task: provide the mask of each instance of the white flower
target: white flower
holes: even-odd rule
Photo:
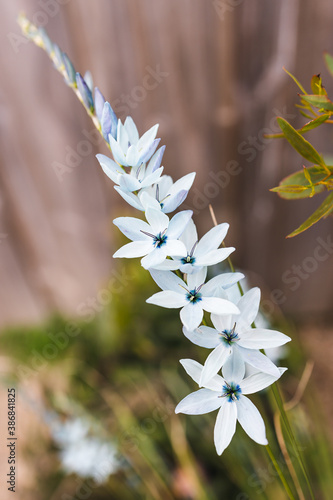
[[[154,185],[145,181],[146,187],[142,184],[140,192],[138,194],[131,192],[125,188],[120,186],[115,186],[115,190],[119,193],[128,204],[139,210],[145,211],[149,205],[166,213],[172,212],[181,205],[186,198],[189,190],[193,183],[195,177],[195,173],[190,173],[181,178],[174,183],[173,182],[171,177],[164,175],[158,178]],[[150,161],[163,149],[161,147],[154,155]]]
[[[160,167],[165,147],[161,147],[151,158],[147,166],[144,162],[137,167],[133,167],[130,169],[130,173],[127,173],[123,167],[108,157],[102,154],[97,154],[96,156],[104,172],[114,183],[120,185],[114,187],[120,194],[128,202],[127,197],[130,197],[130,203],[133,207],[133,202],[131,198],[137,199],[136,195],[131,192],[136,191],[149,186],[158,182],[163,171],[163,167]]]
[[[186,337],[194,343],[200,346],[214,349],[208,357],[205,363],[200,382],[200,385],[205,385],[223,366],[223,372],[229,364],[233,364],[237,357],[237,363],[243,364],[247,363],[258,370],[274,376],[280,375],[278,369],[270,359],[258,350],[280,346],[290,341],[289,337],[280,332],[261,328],[252,328],[251,326],[257,316],[260,302],[260,288],[253,288],[244,294],[237,304],[240,314],[236,316],[232,315],[220,315],[212,314],[211,319],[216,329],[205,326],[202,326],[193,331],[184,328],[183,331]]]
[[[155,139],[159,125],[154,126],[150,129],[140,138],[136,127],[132,118],[127,116],[124,125],[118,119],[117,135],[117,139],[115,140],[110,133],[109,137],[110,147],[115,160],[119,165],[133,167],[137,167],[149,160],[154,153],[159,143],[160,139]]]
[[[152,277],[158,285],[163,291],[155,294],[148,299],[146,302],[167,308],[182,308],[180,312],[180,318],[184,326],[189,330],[193,330],[201,323],[204,310],[211,313],[228,314],[238,314],[239,310],[235,304],[226,299],[226,294],[224,289],[243,278],[242,273],[227,273],[217,276],[205,283],[207,269],[203,268],[200,272],[187,275],[187,283],[170,271],[160,271],[152,269],[150,271]]]
[[[214,441],[217,452],[220,456],[230,443],[235,432],[237,419],[248,436],[260,445],[268,445],[266,437],[264,422],[259,412],[252,402],[245,396],[259,391],[274,383],[284,372],[286,368],[279,368],[279,375],[275,377],[264,373],[258,373],[243,379],[244,374],[243,365],[236,365],[224,373],[224,379],[217,374],[205,384],[204,388],[190,394],[177,405],[175,412],[192,415],[203,414],[219,409],[214,430]],[[180,361],[188,374],[199,384],[203,367],[194,360],[186,359]]]
[[[113,222],[132,242],[125,245],[118,250],[113,257],[122,257],[129,258],[146,256],[141,261],[142,266],[147,269],[159,264],[165,260],[167,256],[171,256],[183,251],[184,244],[178,239],[192,215],[192,211],[183,211],[176,214],[170,221],[167,215],[156,209],[148,207],[145,213],[148,223],[136,218],[126,217],[117,218]]]
[[[210,230],[198,241],[198,237],[196,227],[192,219],[185,229],[180,238],[184,243],[186,250],[184,254],[173,257],[173,260],[168,260],[158,266],[158,270],[173,270],[178,269],[183,273],[189,274],[195,272],[206,266],[214,265],[226,259],[235,249],[234,247],[222,248],[218,248],[221,243],[225,238],[230,224],[224,223],[220,224],[214,227]]]
[[[100,437],[92,435],[95,430],[87,420],[82,418],[73,418],[63,423],[59,420],[53,419],[51,423],[51,428],[53,437],[60,449],[60,457],[62,466],[67,473],[74,473],[84,478],[93,478],[97,483],[101,484],[105,482],[110,474],[114,473],[119,469],[120,465],[116,446],[111,442],[105,441]]]

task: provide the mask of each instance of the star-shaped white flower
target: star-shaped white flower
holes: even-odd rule
[[[172,260],[167,260],[157,267],[160,270],[173,270],[178,269],[183,273],[190,274],[199,270],[206,266],[214,265],[226,259],[236,249],[232,247],[224,248],[218,248],[226,236],[230,224],[224,223],[220,224],[214,227],[210,230],[198,241],[198,237],[196,227],[192,219],[179,239],[185,243],[186,251],[184,254],[175,256]]]
[[[239,315],[220,315],[212,314],[211,319],[215,328],[203,326],[193,331],[184,328],[183,331],[186,337],[194,343],[200,346],[214,349],[207,358],[201,376],[200,385],[205,385],[223,366],[223,375],[226,366],[234,364],[236,357],[238,363],[243,364],[247,363],[262,372],[275,376],[279,375],[278,369],[272,361],[258,350],[284,345],[292,339],[280,332],[267,329],[250,327],[257,317],[260,301],[260,288],[253,288],[244,294],[237,304],[240,311]]]
[[[180,318],[184,326],[189,330],[193,330],[198,327],[202,320],[204,310],[211,313],[228,314],[238,314],[239,310],[237,306],[226,298],[226,294],[224,290],[244,277],[242,273],[226,273],[215,277],[205,283],[207,269],[203,268],[200,272],[187,275],[187,283],[170,271],[159,271],[154,269],[150,269],[150,273],[154,280],[163,291],[155,294],[148,299],[146,302],[167,308],[181,308],[180,314]]]
[[[142,266],[146,269],[150,268],[164,261],[167,256],[171,256],[183,251],[184,244],[178,239],[192,215],[192,211],[183,211],[178,213],[169,221],[169,217],[159,210],[149,207],[145,213],[148,223],[136,218],[128,217],[121,217],[114,220],[114,224],[120,229],[122,233],[133,241],[125,245],[118,250],[113,256],[129,258],[146,256],[141,261]]]
[[[132,118],[128,116],[123,125],[119,119],[117,130],[117,139],[114,139],[110,133],[109,140],[112,153],[116,162],[123,166],[133,167],[137,167],[146,162],[152,157],[159,143],[160,139],[156,139],[158,125],[155,125],[150,129],[140,138],[139,137],[138,131]]]
[[[173,182],[170,176],[164,175],[158,178],[154,184],[150,182],[149,184],[145,181],[147,188],[142,183],[140,192],[136,194],[120,186],[115,186],[116,191],[122,196],[125,201],[138,210],[145,211],[149,205],[166,213],[172,212],[181,205],[186,198],[189,190],[193,183],[195,175],[195,173],[190,173],[181,178],[174,183]],[[162,149],[161,147],[153,156],[149,163],[148,168],[150,163],[154,158]]]
[[[96,156],[105,174],[118,186],[114,186],[121,196],[134,207],[132,198],[137,199],[139,198],[132,191],[137,191],[151,186],[160,180],[161,175],[163,171],[163,167],[160,167],[165,147],[164,145],[152,156],[147,165],[144,162],[137,167],[132,167],[128,174],[123,167],[108,157],[102,154],[97,154]],[[143,206],[141,210],[146,210]],[[130,201],[127,200],[129,196]]]
[[[193,415],[204,414],[219,409],[214,430],[214,441],[217,452],[220,456],[230,443],[235,432],[237,420],[249,437],[259,444],[264,445],[268,444],[265,431],[265,424],[259,412],[255,406],[246,396],[264,389],[276,381],[284,372],[287,368],[279,368],[279,375],[275,377],[264,373],[257,373],[244,379],[243,365],[236,365],[226,370],[223,378],[217,374],[205,384],[204,388],[190,394],[177,405],[175,412]],[[196,383],[200,384],[201,374],[203,369],[202,365],[193,360],[185,359],[180,361],[186,371]]]

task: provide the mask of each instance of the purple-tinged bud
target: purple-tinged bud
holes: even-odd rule
[[[151,158],[149,162],[149,167],[151,167],[151,172],[153,172],[158,169],[161,165],[162,160],[163,156],[166,147],[165,145],[163,146],[155,152],[155,153]]]
[[[84,104],[86,108],[92,112],[94,111],[94,104],[91,92],[87,84],[82,76],[78,71],[76,74],[76,81],[78,89]]]
[[[100,123],[101,123],[102,119],[102,115],[105,101],[105,98],[104,97],[98,88],[99,87],[95,87],[94,97],[95,109],[96,115]]]
[[[116,141],[117,133],[117,118],[109,102],[105,102],[104,105],[102,114],[101,125],[103,135],[106,141],[108,141],[109,133]]]
[[[76,81],[76,73],[74,67],[72,63],[68,57],[66,53],[63,53],[63,60],[66,72],[68,82],[72,85],[77,86]]]

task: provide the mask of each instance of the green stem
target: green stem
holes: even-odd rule
[[[296,500],[296,499],[290,488],[284,475],[269,445],[266,445],[266,449],[270,459],[274,466],[276,470],[286,492],[290,500]]]
[[[297,459],[302,472],[310,494],[312,500],[315,500],[314,494],[309,479],[302,456],[300,452],[299,447],[288,418],[286,413],[281,395],[277,383],[273,383],[271,389],[273,394],[280,413],[282,419]]]

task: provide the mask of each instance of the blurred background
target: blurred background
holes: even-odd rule
[[[309,356],[315,362],[313,382],[320,381],[319,395],[327,418],[333,415],[328,391],[333,380],[330,358],[333,353],[332,330],[332,218],[291,240],[284,239],[320,204],[319,197],[288,203],[269,191],[285,176],[302,168],[302,161],[286,141],[265,139],[264,134],[278,132],[275,117],[284,116],[296,129],[305,123],[296,108],[298,88],[282,69],[283,65],[309,89],[311,75],[321,73],[329,96],[333,94],[333,83],[324,66],[322,51],[333,53],[332,23],[333,15],[331,1],[287,0],[268,2],[261,0],[98,0],[89,3],[76,0],[16,0],[2,4],[0,60],[1,64],[0,102],[0,318],[3,380],[20,385],[22,457],[21,493],[26,498],[77,498],[77,471],[60,465],[65,439],[58,431],[71,423],[80,443],[87,436],[101,445],[111,433],[119,437],[104,453],[114,456],[105,477],[113,472],[114,482],[92,488],[89,498],[237,498],[280,498],[267,480],[262,491],[249,480],[255,464],[249,464],[242,481],[214,454],[211,437],[213,419],[190,419],[189,431],[196,442],[201,423],[205,428],[204,459],[198,460],[201,446],[187,447],[183,422],[169,409],[193,387],[176,365],[180,356],[199,358],[205,355],[181,338],[177,313],[154,311],[143,302],[156,288],[136,266],[112,261],[112,254],[123,241],[111,223],[115,217],[132,213],[98,165],[95,153],[109,153],[82,107],[43,52],[22,36],[15,20],[20,9],[35,23],[43,26],[83,75],[87,70],[121,119],[131,114],[141,133],[159,122],[159,136],[167,147],[164,157],[165,171],[176,179],[194,170],[198,174],[185,206],[194,210],[195,220],[202,233],[212,226],[208,206],[211,202],[219,222],[230,222],[227,245],[237,247],[232,259],[237,267],[247,273],[249,284],[263,287],[263,311],[276,323],[301,341],[287,391],[291,398]],[[333,154],[330,126],[311,132],[310,140],[323,154]],[[149,417],[152,429],[138,432],[146,437],[128,444]],[[155,410],[162,404],[162,417],[150,417]],[[221,462],[226,479],[221,480]],[[4,383],[3,402],[8,384]]]

